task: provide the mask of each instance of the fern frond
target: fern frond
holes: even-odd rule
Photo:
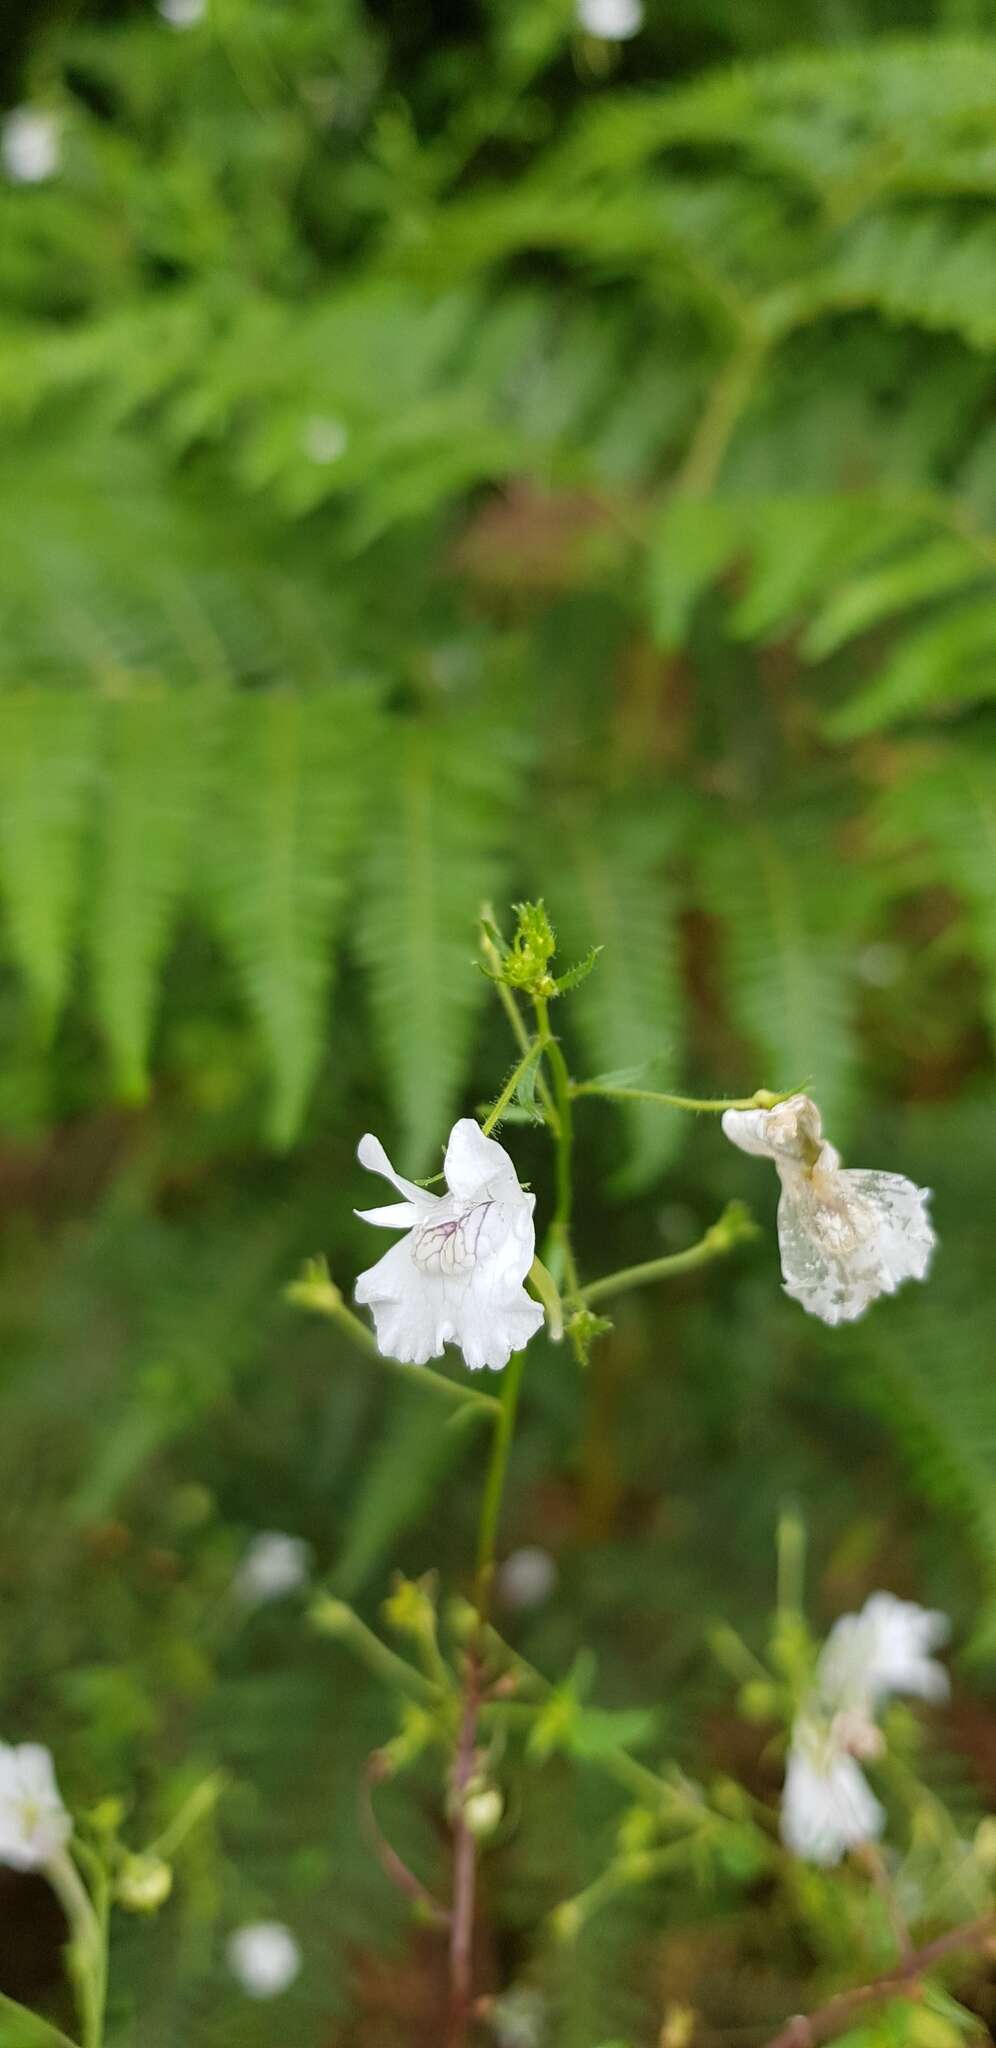
[[[554,904],[565,957],[593,943],[603,947],[593,972],[571,997],[564,1022],[576,1025],[590,1071],[605,1072],[639,1065],[662,1054],[670,1085],[678,1086],[683,1068],[684,1008],[676,924],[679,898],[670,865],[681,820],[677,791],[671,809],[664,793],[652,810],[623,818],[606,811],[564,822],[558,861],[548,850],[546,872],[561,871],[562,905]],[[625,1166],[613,1179],[618,1192],[630,1193],[651,1183],[676,1155],[683,1133],[679,1116],[654,1105],[631,1103],[621,1107],[628,1154]]]
[[[526,757],[517,726],[475,716],[444,722],[415,721],[395,727],[379,793],[378,812],[358,930],[359,945],[370,976],[375,1026],[395,1112],[405,1134],[406,1156],[416,1170],[437,1157],[460,1083],[474,1017],[487,988],[483,977],[475,972],[475,929],[482,901],[499,893],[510,864],[511,825]]]
[[[99,810],[97,869],[89,922],[96,1012],[107,1034],[117,1088],[126,1099],[140,1099],[146,1090],[148,1044],[161,964],[170,940],[172,921],[190,868],[194,830],[206,781],[214,700],[200,692],[142,692],[109,702],[104,711],[107,750],[106,769]]]
[[[827,879],[837,859],[829,834],[822,835],[817,820],[769,822],[752,815],[721,825],[714,820],[704,849],[700,878],[706,908],[722,923],[727,998],[737,1024],[758,1047],[764,1066],[757,1083],[781,1088],[806,1084],[820,1103],[828,1129],[845,1129],[854,1087],[855,1051],[851,1026],[852,994],[847,965],[846,920],[829,921],[831,895]],[[848,908],[857,917],[856,902]]]
[[[37,688],[0,693],[0,874],[10,946],[34,994],[44,1030],[51,1030],[63,1002],[72,955],[73,923],[81,870],[81,846],[88,798],[96,770],[97,747],[96,704],[85,692]]]
[[[996,756],[991,747],[952,743],[942,750],[936,747],[918,764],[911,762],[908,769],[880,799],[876,815],[878,843],[891,854],[927,846],[930,875],[938,875],[966,904],[977,959],[984,974],[988,1012],[992,1030],[996,1033]]]
[[[230,697],[222,738],[225,775],[205,848],[209,913],[238,970],[264,1045],[274,1085],[267,1128],[271,1142],[282,1148],[294,1139],[321,1056],[335,931],[349,894],[351,861],[369,787],[376,717],[370,694],[359,686],[310,694],[276,691]]]

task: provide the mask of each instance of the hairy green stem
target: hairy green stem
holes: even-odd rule
[[[541,1055],[543,1049],[542,1040],[530,1040],[524,1053],[497,1100],[487,1115],[481,1127],[484,1135],[488,1136],[500,1121],[512,1100],[524,1076]]]
[[[613,1100],[634,1100],[657,1103],[663,1106],[691,1112],[720,1113],[730,1110],[744,1111],[757,1108],[770,1109],[787,1100],[799,1090],[791,1090],[781,1094],[775,1094],[767,1090],[757,1090],[751,1097],[738,1098],[701,1099],[623,1085],[604,1084],[595,1081],[569,1084],[572,1097],[593,1096]]]
[[[697,1269],[726,1254],[737,1244],[754,1234],[754,1226],[746,1217],[732,1216],[727,1213],[707,1230],[702,1239],[682,1252],[663,1256],[616,1272],[598,1279],[581,1289],[579,1298],[586,1306],[602,1299]]]
[[[550,1029],[547,999],[537,996],[534,1003],[540,1039],[551,1072],[556,1110],[555,1151],[555,1205],[550,1227],[551,1255],[546,1261],[559,1285],[563,1275],[569,1297],[575,1297],[578,1291],[578,1275],[570,1237],[573,1196],[572,1167],[573,1130],[572,1086],[567,1066],[559,1042]]]

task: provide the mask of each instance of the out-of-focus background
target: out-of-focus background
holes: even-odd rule
[[[300,1598],[252,1608],[231,1587],[253,1533],[282,1529],[311,1544],[316,1576],[375,1616],[394,1568],[466,1573],[480,1446],[281,1297],[301,1258],[322,1249],[344,1287],[372,1256],[354,1144],[373,1127],[407,1173],[432,1173],[451,1117],[495,1095],[511,1051],[474,953],[478,905],[542,892],[570,956],[601,942],[600,968],[563,1010],[570,1061],[591,1073],[665,1054],[662,1075],[708,1094],[809,1083],[845,1156],[931,1184],[942,1242],[931,1281],[828,1333],[779,1296],[772,1174],[725,1146],[717,1124],[593,1106],[579,1130],[579,1247],[588,1274],[689,1243],[734,1193],[755,1205],[767,1234],[721,1267],[623,1303],[587,1374],[540,1341],[532,1349],[504,1542],[549,1554],[505,1628],[552,1675],[590,1642],[604,1704],[662,1704],[665,1747],[699,1776],[731,1771],[773,1798],[779,1763],[735,1716],[704,1636],[716,1615],[763,1642],[779,1509],[795,1503],[810,1529],[812,1614],[820,1624],[878,1584],[947,1608],[956,1621],[956,1688],[932,1768],[968,1818],[996,1800],[996,1381],[993,1376],[991,1031],[996,1018],[996,42],[984,0],[515,0],[174,0],[25,4],[0,29],[0,1196],[0,1734],[49,1742],[75,1807],[120,1793],[137,1840],[209,1769],[230,1777],[218,1815],[190,1841],[175,1899],[154,1923],[121,1927],[113,2048],[409,2048],[439,2040],[442,1960],[361,1839],[355,1792],[364,1757],[392,1728],[390,1699],[305,1623]],[[789,1921],[731,1874],[729,1897],[660,1888],[619,1898],[566,1954],[535,1941],[546,1911],[600,1869],[619,1811],[612,1791],[556,1764],[529,1778],[486,1865],[480,1982],[531,1988],[496,2039],[566,2048],[656,2044],[669,2002],[696,2008],[702,2048],[755,2041],[804,2000],[815,1956],[852,1955],[861,1929],[813,1872]],[[39,1881],[0,1874],[0,1985],[57,2013],[59,1924]],[[230,1928],[263,1917],[294,1928],[305,1962],[280,2004],[253,2004],[224,1966]],[[393,1839],[441,1887],[447,1850],[427,1781],[383,1796]],[[549,1201],[543,1134],[510,1130],[521,1171]]]

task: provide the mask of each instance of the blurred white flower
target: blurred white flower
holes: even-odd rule
[[[336,418],[317,414],[309,417],[305,423],[303,435],[304,452],[310,461],[321,466],[329,465],[339,460],[346,451],[349,443],[349,432],[344,423]]]
[[[949,1687],[947,1670],[929,1654],[947,1640],[951,1628],[945,1615],[899,1599],[887,1592],[872,1594],[859,1614],[841,1616],[831,1630],[818,1661],[816,1681],[820,1696],[836,1713],[875,1712],[891,1694],[907,1694],[931,1701],[947,1698]]]
[[[262,1531],[251,1539],[235,1576],[233,1589],[237,1597],[248,1604],[264,1603],[282,1598],[302,1585],[308,1577],[312,1555],[310,1545],[302,1539],[279,1531]]]
[[[185,30],[198,24],[206,14],[207,0],[156,0],[157,10],[163,20],[171,27],[178,30]]]
[[[357,1149],[361,1164],[391,1181],[405,1200],[358,1214],[369,1223],[407,1233],[376,1265],[358,1277],[355,1300],[372,1308],[379,1348],[384,1355],[420,1365],[441,1354],[447,1341],[459,1346],[470,1369],[503,1368],[512,1352],[522,1349],[543,1322],[543,1307],[529,1298],[522,1285],[534,1258],[533,1195],[523,1192],[508,1154],[471,1119],[461,1119],[452,1127],[443,1167],[448,1193],[440,1198],[395,1173],[379,1140],[367,1133]]]
[[[880,1294],[892,1294],[906,1278],[925,1279],[936,1239],[925,1207],[931,1194],[898,1174],[842,1169],[838,1152],[822,1138],[820,1111],[808,1097],[798,1094],[771,1110],[726,1111],[722,1119],[724,1134],[743,1151],[774,1161],[781,1183],[778,1229],[785,1292],[829,1325],[857,1319]]]
[[[793,1728],[781,1808],[780,1827],[784,1845],[798,1857],[826,1868],[837,1863],[846,1851],[879,1836],[886,1817],[853,1756],[844,1745],[839,1732],[802,1713]]]
[[[24,104],[10,111],[0,124],[0,157],[5,175],[11,182],[29,184],[45,182],[58,171],[61,160],[61,124],[56,114]]]
[[[556,1562],[549,1552],[538,1546],[522,1546],[512,1552],[500,1566],[496,1576],[496,1590],[501,1604],[509,1610],[522,1610],[538,1606],[550,1596],[556,1586],[559,1575]]]
[[[0,1862],[22,1870],[41,1869],[63,1850],[72,1833],[72,1821],[62,1801],[55,1778],[51,1752],[39,1745],[30,1743],[12,1747],[0,1743]]]
[[[291,1985],[301,1970],[301,1956],[299,1946],[290,1930],[279,1922],[260,1922],[245,1925],[232,1934],[227,1946],[227,1958],[231,1972],[246,1993],[256,1999],[265,1999],[279,1995]]]
[[[576,14],[579,25],[589,34],[602,40],[611,41],[628,40],[637,34],[643,25],[644,11],[642,0],[577,0]]]
[[[813,1690],[793,1724],[781,1812],[781,1833],[787,1847],[806,1860],[826,1866],[838,1862],[845,1851],[880,1835],[885,1816],[856,1761],[873,1761],[883,1754],[885,1743],[874,1717],[894,1692],[934,1700],[945,1697],[948,1690],[947,1672],[929,1654],[948,1637],[948,1618],[883,1592],[872,1594],[859,1614],[841,1616],[830,1631],[817,1662]]]

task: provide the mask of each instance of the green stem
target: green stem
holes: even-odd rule
[[[624,1292],[697,1269],[731,1250],[735,1244],[755,1235],[755,1225],[738,1209],[733,1215],[727,1213],[708,1229],[701,1240],[682,1252],[665,1256],[623,1269],[594,1281],[580,1290],[580,1300],[587,1306],[610,1295]]]
[[[524,1076],[541,1055],[543,1049],[542,1040],[530,1040],[524,1053],[497,1100],[485,1119],[481,1128],[484,1135],[488,1136],[500,1121],[513,1098]]]
[[[346,1644],[368,1668],[392,1687],[396,1686],[423,1705],[438,1704],[444,1687],[432,1681],[389,1647],[367,1626],[347,1603],[332,1596],[321,1594],[313,1603],[310,1614],[311,1623],[320,1633],[329,1635]]]
[[[302,1277],[287,1289],[288,1299],[338,1324],[358,1347],[386,1368],[405,1378],[410,1386],[413,1382],[446,1399],[452,1404],[476,1411],[480,1415],[497,1415],[499,1404],[495,1398],[465,1387],[424,1365],[412,1366],[391,1358],[381,1352],[369,1327],[347,1307],[339,1290],[325,1272],[320,1272],[309,1262]]]
[[[572,1086],[568,1069],[559,1042],[550,1030],[548,1004],[546,998],[537,996],[534,1001],[540,1041],[551,1071],[556,1109],[555,1150],[555,1205],[550,1227],[551,1255],[547,1260],[558,1283],[563,1273],[569,1296],[574,1297],[578,1292],[578,1274],[571,1243],[573,1115],[572,1110]]]
[[[68,1954],[82,2029],[81,2048],[103,2048],[107,1974],[107,1928],[109,1901],[106,1880],[101,1867],[101,1881],[97,1906],[92,1900],[68,1852],[62,1851],[45,1864],[45,1873],[63,1908],[70,1930]]]
[[[76,2044],[55,2025],[0,1991],[0,2017],[8,2016],[19,2028],[18,2038],[24,2037],[26,2048],[29,2037],[23,2032],[28,2025],[32,2028],[39,2048],[78,2048]]]
[[[612,1100],[635,1100],[657,1103],[664,1106],[692,1112],[722,1113],[728,1110],[746,1111],[757,1108],[770,1109],[789,1099],[798,1089],[776,1094],[766,1090],[758,1090],[751,1097],[740,1098],[701,1099],[622,1085],[603,1084],[595,1081],[570,1084],[570,1092],[573,1097],[594,1096]]]
[[[502,977],[502,960],[483,922],[480,931],[480,946],[502,1007],[521,1052],[526,1053],[531,1045],[531,1038],[514,996]],[[553,1097],[541,1070],[537,1079],[537,1092],[551,1125],[555,1124],[556,1112]],[[482,918],[493,918],[490,904],[482,905]]]
[[[482,1624],[486,1621],[494,1572],[498,1529],[503,1495],[525,1361],[525,1351],[513,1353],[503,1375],[501,1396],[481,1507],[478,1535],[476,1589],[476,1601]]]

